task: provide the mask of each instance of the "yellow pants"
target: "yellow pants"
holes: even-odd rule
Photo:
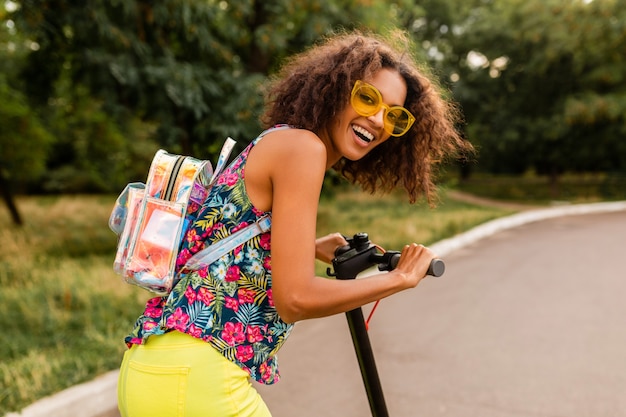
[[[269,410],[250,381],[248,373],[227,359],[206,342],[176,331],[172,331],[163,335],[151,336],[144,345],[135,345],[125,353],[120,372],[118,384],[118,405],[122,417],[214,417],[271,417]]]

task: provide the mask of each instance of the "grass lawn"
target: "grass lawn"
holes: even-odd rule
[[[131,328],[150,293],[124,283],[111,271],[117,237],[108,229],[107,221],[115,196],[59,196],[55,197],[26,197],[18,199],[18,206],[26,224],[20,228],[12,226],[7,208],[0,208],[0,325],[2,329],[0,345],[0,416],[10,411],[16,411],[39,399],[118,367],[124,350],[123,337]],[[438,207],[433,210],[424,205],[409,205],[398,196],[376,197],[353,191],[347,191],[323,199],[320,206],[318,225],[319,235],[337,231],[349,236],[358,232],[368,232],[371,240],[388,249],[398,250],[405,244],[413,241],[428,244],[466,230],[476,225],[511,212],[503,209],[482,207],[453,201],[444,195]],[[326,267],[320,263],[318,273],[322,274]]]
[[[455,188],[472,194],[503,200],[537,204],[564,203],[587,203],[616,200],[626,200],[626,175],[622,174],[562,174],[556,182],[551,182],[548,177],[529,174],[518,176],[475,174],[467,181],[458,183]]]

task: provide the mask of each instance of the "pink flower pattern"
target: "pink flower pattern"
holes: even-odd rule
[[[197,338],[201,338],[202,334],[202,329],[199,327],[192,323],[187,330],[187,333]]]
[[[185,295],[187,299],[190,304],[194,302],[195,302],[196,298],[197,298],[197,294],[192,287],[188,286],[185,292]]]
[[[245,339],[245,335],[243,329],[243,323],[238,323],[228,322],[224,325],[224,329],[222,332],[222,339],[227,342],[230,346],[234,346],[242,343]]]
[[[243,304],[246,303],[253,304],[255,299],[256,293],[255,291],[244,288],[239,288],[238,293],[239,303]]]
[[[233,282],[239,280],[240,276],[240,267],[236,265],[231,265],[228,269],[225,280],[228,282]]]
[[[259,326],[255,326],[251,325],[246,328],[246,335],[248,342],[252,343],[261,342],[264,338],[264,337],[261,332],[261,327]]]
[[[266,250],[270,250],[271,249],[270,244],[270,235],[268,234],[263,234],[260,239],[260,245],[262,248]]]
[[[225,299],[225,307],[234,311],[237,312],[239,308],[239,303],[237,299],[235,298],[230,297],[226,296]]]
[[[189,317],[180,307],[175,310],[174,314],[168,317],[167,322],[167,326],[173,329],[181,331],[185,331],[187,323],[189,322]]]
[[[208,289],[204,287],[200,287],[198,290],[198,300],[202,301],[207,306],[211,304],[211,303],[215,298],[215,297]]]
[[[253,346],[249,345],[240,345],[238,346],[237,347],[237,351],[236,356],[239,361],[244,362],[248,361],[253,358],[254,354]]]

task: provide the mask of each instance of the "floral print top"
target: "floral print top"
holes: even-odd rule
[[[149,299],[143,313],[138,319],[132,332],[125,340],[128,345],[144,343],[149,336],[177,330],[208,342],[223,355],[246,371],[257,381],[264,384],[273,384],[279,380],[279,374],[276,353],[290,334],[293,325],[283,322],[277,313],[272,298],[272,287],[270,253],[270,232],[263,233],[245,243],[206,267],[196,271],[187,271],[182,267],[191,256],[212,243],[226,237],[267,214],[254,208],[245,190],[244,177],[247,154],[268,130],[253,141],[217,178],[196,219],[186,231],[177,260],[181,280],[168,296]]]

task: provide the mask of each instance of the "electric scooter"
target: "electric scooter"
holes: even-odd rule
[[[332,264],[332,269],[328,267],[327,274],[341,280],[355,279],[358,274],[377,265],[379,271],[392,271],[397,265],[400,258],[400,252],[394,251],[379,252],[377,247],[371,243],[366,233],[357,233],[351,238],[347,238],[348,245],[337,249]],[[366,324],[361,307],[345,313],[346,315],[366,392],[373,417],[389,417],[369,338],[367,332]],[[441,276],[445,270],[445,265],[441,259],[433,259],[426,275]]]

